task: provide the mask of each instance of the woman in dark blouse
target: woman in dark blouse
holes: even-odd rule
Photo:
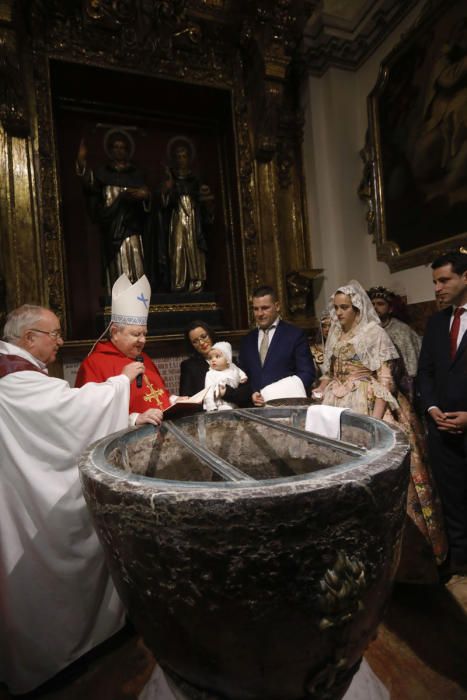
[[[206,373],[209,369],[208,358],[209,352],[216,339],[214,331],[204,321],[192,321],[185,330],[185,338],[190,357],[182,361],[180,367],[180,388],[179,392],[181,396],[191,396],[204,389]],[[235,389],[226,385],[224,400],[242,406],[251,405],[250,399],[252,392],[248,381]]]

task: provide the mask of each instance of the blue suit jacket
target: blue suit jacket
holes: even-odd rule
[[[418,369],[417,382],[418,393],[423,411],[427,410],[431,406],[436,406],[445,411],[467,411],[467,330],[464,334],[453,361],[450,357],[449,329],[452,312],[451,306],[438,312],[429,319],[423,340]]]
[[[252,331],[242,340],[239,357],[239,365],[247,373],[253,392],[260,391],[263,387],[288,376],[297,375],[302,381],[307,391],[308,391],[315,377],[315,370],[308,342],[304,332],[300,329],[288,323],[280,320],[271,341],[263,366],[261,366],[258,348],[258,328]]]

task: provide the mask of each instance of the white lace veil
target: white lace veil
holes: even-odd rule
[[[329,372],[332,354],[334,354],[334,349],[342,334],[342,329],[337,317],[334,307],[334,297],[338,292],[349,296],[353,306],[359,310],[359,317],[351,336],[351,340],[357,354],[364,365],[372,371],[376,371],[384,362],[399,357],[397,350],[388,335],[381,326],[379,318],[374,309],[371,301],[361,284],[355,280],[351,280],[348,284],[339,287],[331,297],[328,306],[331,318],[331,326],[325,348],[325,355],[323,365],[323,373]]]

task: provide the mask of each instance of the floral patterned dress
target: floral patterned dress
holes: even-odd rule
[[[434,488],[430,470],[426,460],[424,441],[421,425],[414,411],[403,394],[393,395],[394,385],[390,364],[383,361],[377,371],[372,371],[363,365],[350,338],[337,340],[334,347],[328,375],[330,381],[324,389],[323,404],[347,408],[361,414],[372,415],[377,397],[387,402],[383,420],[402,429],[408,437],[411,449],[409,486],[407,508],[408,520],[405,531],[400,564],[397,579],[416,582],[438,582],[437,566],[445,560],[447,552],[447,542],[444,530],[440,502]]]
[[[312,356],[315,368],[316,374],[315,379],[319,379],[322,375],[322,366],[324,359],[324,349],[323,344],[319,343],[310,344],[310,349]]]

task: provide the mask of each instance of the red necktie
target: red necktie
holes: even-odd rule
[[[456,354],[457,350],[457,343],[459,334],[460,326],[460,322],[461,316],[465,310],[462,306],[455,309],[453,320],[450,331],[450,350],[451,360],[453,360]]]

